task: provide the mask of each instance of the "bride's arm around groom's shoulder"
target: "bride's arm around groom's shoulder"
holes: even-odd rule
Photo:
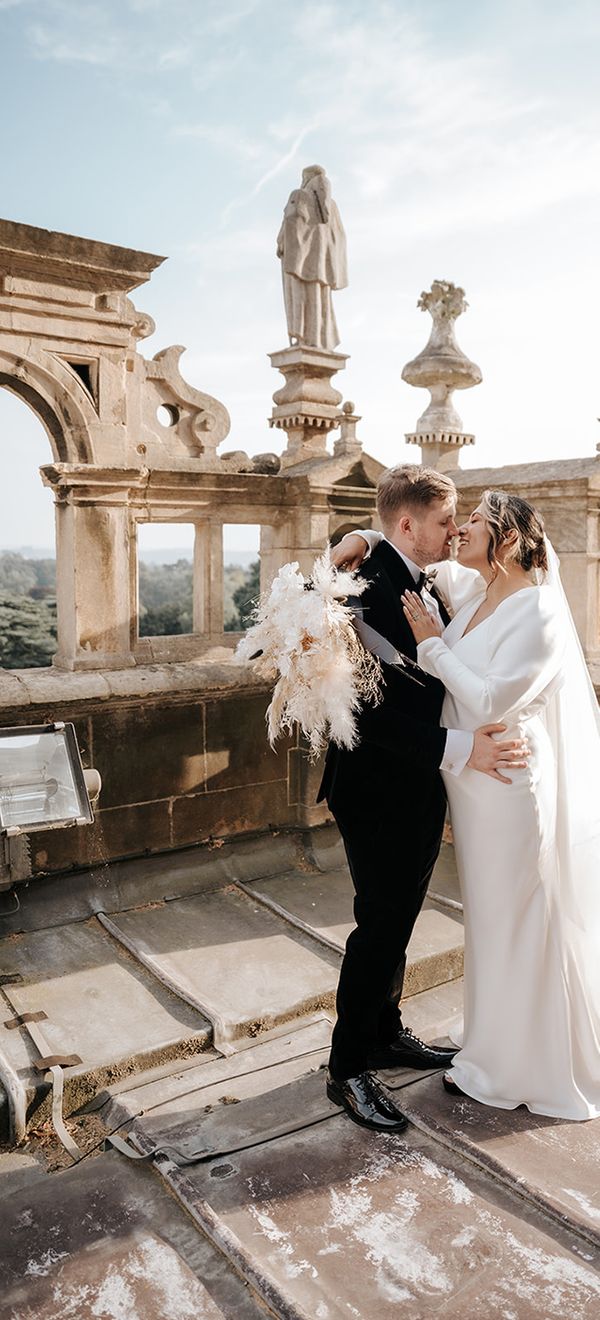
[[[476,570],[464,567],[454,560],[448,560],[428,566],[435,574],[435,586],[449,607],[452,613],[456,613],[463,605],[484,588],[483,578]],[[352,568],[358,568],[384,538],[382,532],[374,529],[355,529],[351,535],[361,538],[367,547],[366,553],[359,558],[352,554],[348,557]],[[333,553],[343,545],[343,540]]]

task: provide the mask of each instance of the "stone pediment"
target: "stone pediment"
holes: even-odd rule
[[[358,459],[353,455],[331,455],[305,460],[302,464],[286,467],[286,476],[291,477],[304,476],[311,487],[328,485],[332,487],[375,488],[381,474],[386,466],[364,452]]]
[[[368,455],[364,455],[359,462],[355,464],[347,474],[339,479],[334,485],[339,486],[366,487],[373,488],[376,486],[379,473],[368,472],[367,467],[373,468],[375,466],[379,469],[383,470],[383,465],[377,464],[376,460],[370,459]]]
[[[165,259],[161,256],[7,220],[0,218],[0,267],[5,277],[105,293],[116,291],[127,292],[146,282]]]

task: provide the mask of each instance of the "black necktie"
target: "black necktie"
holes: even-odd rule
[[[437,605],[442,623],[446,627],[450,621],[450,616],[443,600],[435,589],[434,585],[435,572],[429,573],[421,571],[418,578],[415,583],[415,590],[420,596],[425,585],[435,601]]]

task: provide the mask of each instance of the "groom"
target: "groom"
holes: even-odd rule
[[[354,910],[356,926],[348,938],[337,993],[337,1020],[333,1033],[327,1087],[328,1095],[361,1125],[387,1131],[402,1131],[407,1121],[370,1070],[381,1068],[443,1069],[457,1051],[426,1045],[403,1025],[399,1008],[406,962],[406,951],[440,848],[446,801],[440,768],[458,775],[465,765],[496,777],[516,761],[516,742],[496,742],[491,734],[504,726],[486,726],[473,734],[439,727],[445,689],[438,680],[420,670],[405,672],[394,664],[383,663],[384,683],[380,705],[363,707],[358,718],[359,744],[350,752],[329,744],[318,801],[325,797],[342,835],[355,891]],[[403,655],[416,662],[416,643],[403,612],[401,597],[406,590],[424,591],[424,600],[445,626],[450,618],[434,587],[426,585],[426,566],[449,558],[452,538],[456,535],[456,490],[449,476],[419,465],[402,465],[384,472],[377,489],[377,508],[384,536],[360,571],[369,584],[361,596],[358,612],[369,626]],[[352,544],[346,540],[332,556],[337,565],[352,559]]]

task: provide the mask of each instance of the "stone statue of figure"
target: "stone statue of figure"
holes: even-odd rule
[[[290,343],[332,350],[338,346],[340,340],[332,303],[331,290],[345,288],[348,282],[345,234],[337,206],[331,195],[331,186],[324,169],[315,165],[303,169],[301,188],[292,191],[285,207],[277,242],[277,255],[281,258],[285,308]]]

